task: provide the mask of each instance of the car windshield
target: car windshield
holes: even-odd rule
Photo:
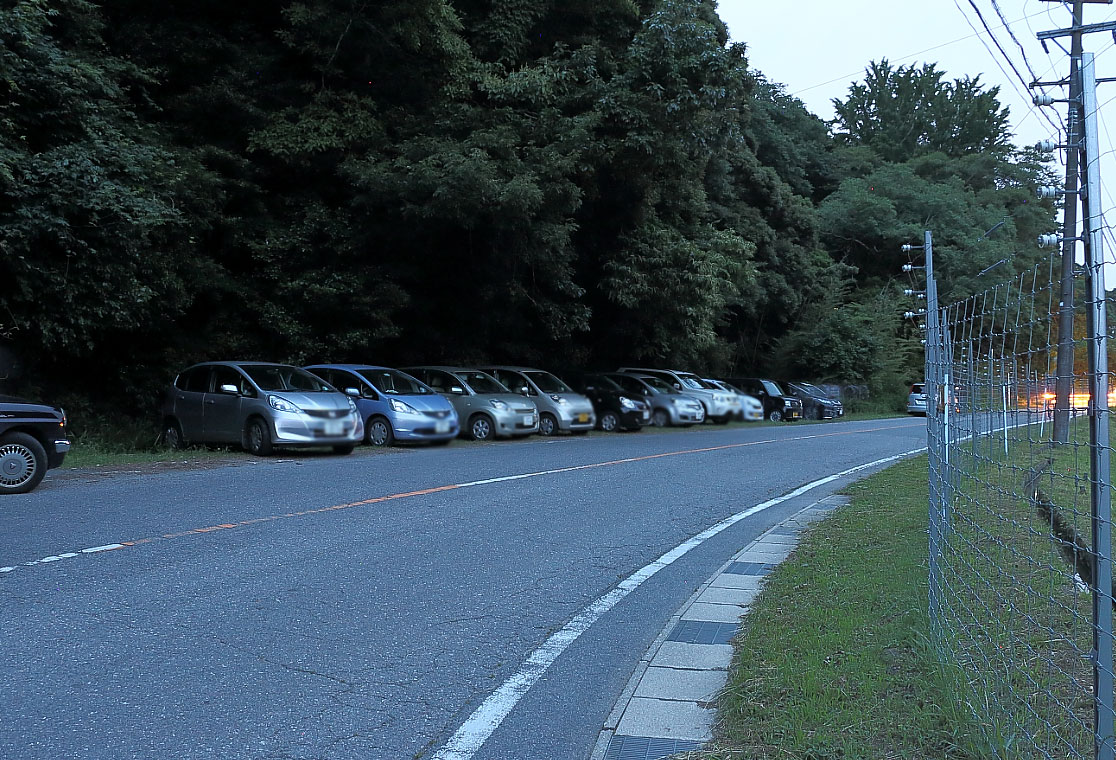
[[[777,383],[767,380],[763,380],[762,383],[767,393],[774,396],[781,396],[785,394]]]
[[[621,391],[625,390],[615,381],[608,376],[600,375],[593,375],[585,378],[585,384],[595,386],[599,389],[613,391]]]
[[[702,390],[706,389],[699,378],[695,375],[683,373],[679,373],[678,376],[684,386],[691,389]]]
[[[730,389],[726,387],[724,383],[711,379],[704,379],[703,382],[707,388],[717,390],[730,391]]]
[[[306,371],[295,367],[282,365],[239,365],[242,370],[264,391],[336,392],[334,388],[318,377]]]
[[[476,393],[510,393],[509,389],[493,378],[485,373],[477,371],[462,371],[454,373],[460,378],[466,382]]]
[[[642,376],[638,378],[648,385],[657,393],[675,393],[676,389],[671,385],[665,381],[657,377],[649,376]]]
[[[573,393],[572,389],[555,376],[546,371],[533,371],[523,373],[531,379],[541,392],[546,393]]]
[[[360,372],[376,389],[387,395],[430,395],[434,392],[414,378],[400,371],[387,369],[362,368]]]
[[[810,383],[797,383],[798,387],[800,388],[809,395],[822,398],[826,398],[827,394],[820,388]]]

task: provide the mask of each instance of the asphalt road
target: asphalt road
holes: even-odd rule
[[[48,478],[34,494],[2,499],[0,518],[0,758],[32,758],[264,758],[396,760],[434,756],[481,702],[518,671],[541,643],[635,571],[730,515],[829,474],[926,445],[923,419],[635,433],[361,452],[345,458],[302,454],[190,470]],[[649,578],[568,645],[475,753],[476,760],[584,760],[633,667],[671,614],[734,552],[789,513],[777,505],[732,525]]]

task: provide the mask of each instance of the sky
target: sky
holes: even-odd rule
[[[1065,103],[1056,103],[1054,108],[1037,108],[1031,103],[1032,91],[1025,86],[1036,78],[1043,81],[1060,80],[1069,74],[1069,54],[1050,41],[1046,52],[1036,38],[1037,32],[1071,26],[1069,3],[1030,0],[719,0],[718,10],[734,41],[746,43],[749,67],[763,73],[768,80],[785,85],[787,92],[803,101],[808,109],[824,119],[833,118],[832,99],[846,97],[850,83],[862,79],[869,62],[886,58],[894,65],[935,63],[948,80],[979,75],[985,86],[1000,86],[999,100],[1009,108],[1016,145],[1032,145],[1047,137],[1064,144]],[[1106,220],[1116,220],[1116,189],[1116,82],[1098,86],[1102,197]],[[1095,54],[1096,77],[1116,77],[1116,44],[1110,32],[1086,35],[1084,49]],[[1116,19],[1116,4],[1085,3],[1083,17],[1085,25]],[[1066,88],[1050,87],[1044,91],[1058,99],[1066,97]],[[1107,264],[1116,257],[1116,245],[1110,243],[1104,257]],[[1113,286],[1114,270],[1106,265],[1108,288]],[[1064,153],[1058,152],[1057,160],[1064,168]]]

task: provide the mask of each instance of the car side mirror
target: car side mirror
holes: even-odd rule
[[[674,383],[673,386],[675,389],[679,390],[683,389],[682,388],[681,384],[677,383]]]
[[[221,384],[218,389],[220,393],[232,395],[239,395],[239,390],[237,386],[233,384]]]
[[[521,386],[519,390],[520,395],[526,396],[530,395],[530,390],[528,386]]]
[[[345,395],[352,397],[360,397],[361,393],[359,389],[354,387],[348,387],[343,390]]]
[[[464,395],[464,389],[460,386],[451,386],[449,389],[449,393],[457,395]]]

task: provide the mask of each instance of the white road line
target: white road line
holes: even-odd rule
[[[621,581],[616,587],[586,607],[561,629],[552,635],[528,657],[522,666],[487,698],[457,730],[445,745],[433,756],[431,760],[471,760],[528,691],[563,652],[583,633],[624,598],[650,578],[705,541],[744,519],[819,487],[860,471],[885,464],[926,451],[923,447],[850,468],[804,485],[787,494],[761,503],[733,515],[694,536]]]

